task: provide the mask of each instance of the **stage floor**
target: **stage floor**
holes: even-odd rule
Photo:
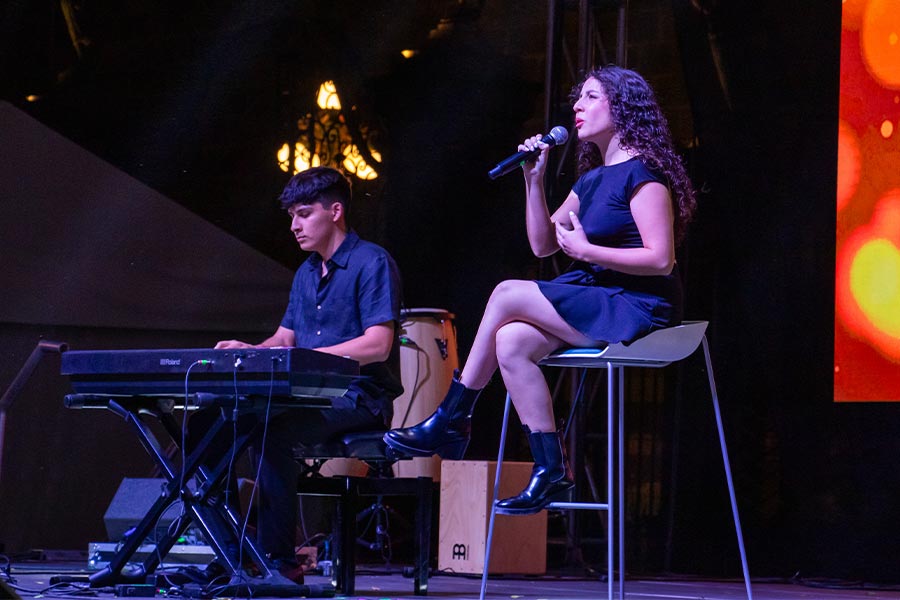
[[[520,600],[594,600],[606,598],[606,582],[577,578],[544,576],[529,578],[491,578],[486,595],[493,600],[505,599]],[[743,581],[702,580],[690,578],[635,578],[626,581],[626,597],[631,600],[733,600],[747,597]],[[84,576],[90,574],[82,564],[70,563],[55,564],[23,562],[11,564],[11,573],[16,581],[13,588],[21,598],[86,596],[100,598],[116,598],[111,588],[85,591],[86,584],[61,584],[52,588],[50,581],[53,576]],[[838,584],[828,585],[824,582],[810,582],[806,584],[764,581],[754,581],[753,586],[754,600],[863,600],[900,599],[900,586],[878,586],[842,587]],[[394,574],[382,566],[359,568],[356,580],[356,592],[348,598],[371,600],[415,599],[412,580],[402,576],[398,569]],[[446,600],[479,598],[480,577],[442,574],[434,574],[429,578],[428,597]],[[308,576],[306,584],[329,584],[329,579],[319,576]],[[0,598],[9,598],[0,589]]]

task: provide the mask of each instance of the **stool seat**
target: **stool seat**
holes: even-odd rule
[[[339,439],[307,445],[299,444],[294,447],[294,458],[301,459],[354,458],[367,462],[387,462],[392,463],[405,458],[397,454],[384,443],[383,438],[385,431],[366,431],[346,434]]]
[[[611,363],[615,366],[656,367],[663,367],[686,358],[692,354],[700,345],[708,325],[707,321],[689,321],[677,326],[657,330],[630,343],[615,343],[596,348],[563,348],[552,353],[538,363],[543,366],[597,368],[599,363]]]

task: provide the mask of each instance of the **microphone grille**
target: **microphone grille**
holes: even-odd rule
[[[556,145],[561,145],[567,142],[568,137],[568,133],[567,129],[561,126],[556,126],[551,129],[548,135],[553,139]]]

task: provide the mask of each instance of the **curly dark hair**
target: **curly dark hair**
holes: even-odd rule
[[[643,77],[633,71],[613,65],[591,70],[573,90],[569,97],[573,104],[578,100],[585,81],[592,78],[599,82],[608,100],[612,119],[623,149],[636,153],[647,166],[666,175],[671,192],[675,218],[674,229],[676,243],[681,243],[696,206],[695,192],[681,160],[675,151],[668,123],[657,102],[653,90]],[[579,176],[592,169],[603,164],[603,157],[598,147],[593,142],[580,142],[577,154],[577,172]]]

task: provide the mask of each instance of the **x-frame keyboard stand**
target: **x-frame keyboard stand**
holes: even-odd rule
[[[222,498],[230,463],[246,451],[262,424],[260,420],[247,431],[238,430],[235,437],[233,415],[262,410],[251,400],[240,398],[241,407],[235,410],[233,399],[230,406],[221,408],[217,417],[192,452],[187,454],[182,468],[177,468],[166,455],[156,435],[141,417],[147,415],[155,417],[175,444],[180,447],[183,429],[172,413],[175,401],[171,399],[151,397],[113,397],[101,395],[71,394],[64,399],[68,408],[105,408],[122,417],[137,435],[142,445],[157,464],[167,481],[160,495],[106,566],[90,576],[90,587],[104,587],[122,583],[143,583],[191,524],[199,528],[227,570],[229,581],[194,590],[186,590],[187,595],[227,597],[273,596],[280,597],[329,597],[335,595],[332,586],[298,585],[273,570],[254,540],[243,535],[241,518]],[[140,565],[127,569],[134,555],[171,505],[180,500],[184,508],[162,537],[156,541],[156,551],[149,553]],[[248,563],[255,565],[260,575],[249,575],[241,566]],[[200,483],[195,490],[187,484],[196,476]],[[234,548],[239,548],[243,556],[237,556]],[[215,464],[210,470],[201,464]]]

